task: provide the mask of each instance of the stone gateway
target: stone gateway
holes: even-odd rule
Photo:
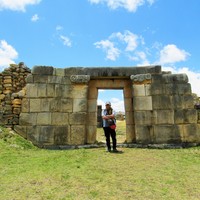
[[[96,67],[92,68],[74,67],[62,69],[45,66],[35,66],[26,78],[25,94],[21,100],[21,111],[19,114],[19,123],[13,126],[16,132],[40,147],[83,145],[90,144],[95,144],[96,140],[97,120],[97,105],[98,89],[122,89],[124,94],[126,125],[126,142],[140,144],[167,144],[200,143],[200,120],[198,116],[198,110],[194,108],[194,103],[190,85],[186,74],[172,74],[169,72],[163,72],[160,66],[132,67]]]

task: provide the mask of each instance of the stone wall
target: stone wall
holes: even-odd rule
[[[1,74],[0,72],[0,125],[4,125],[4,126],[13,128],[14,125],[19,124],[19,115],[21,111],[21,105],[23,100],[22,100],[25,95],[25,89],[22,89],[25,87],[26,83],[26,79],[27,75],[31,73],[31,70],[24,65],[22,62],[17,65],[15,64],[11,64],[9,68],[5,69]]]
[[[103,68],[89,68],[75,67],[62,69],[44,66],[37,66],[32,69],[32,73],[26,78],[26,93],[18,103],[15,99],[17,105],[22,104],[19,120],[19,124],[14,127],[18,133],[40,147],[44,147],[68,145],[77,145],[94,144],[96,140],[97,116],[97,105],[98,89],[123,89],[125,106],[126,122],[126,143],[150,144],[177,143],[200,143],[200,117],[196,109],[194,109],[194,100],[191,91],[191,86],[188,82],[187,74],[173,74],[162,72],[161,66],[133,67]]]

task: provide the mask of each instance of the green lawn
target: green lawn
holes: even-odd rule
[[[27,200],[31,199],[36,200],[50,199],[54,200],[75,199],[79,200],[98,199],[106,200],[109,199],[117,200],[130,199],[147,200],[156,199],[196,200],[200,199],[200,148],[176,149],[168,149],[164,150],[152,149],[122,148],[123,153],[107,153],[104,148],[68,150],[44,150],[38,149],[17,135],[3,131],[0,135],[0,200]]]

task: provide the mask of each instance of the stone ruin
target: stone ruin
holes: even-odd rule
[[[194,98],[191,91],[191,87],[186,74],[174,74],[162,71],[161,66],[131,67],[102,67],[88,68],[80,67],[56,68],[45,66],[34,66],[31,72],[22,64],[18,66],[14,65],[0,74],[1,88],[1,105],[0,109],[1,113],[0,120],[1,125],[11,126],[18,134],[31,141],[37,146],[47,148],[57,147],[58,148],[92,144],[96,144],[97,118],[97,98],[99,89],[122,89],[124,94],[126,125],[126,144],[200,144],[200,112],[194,106]]]

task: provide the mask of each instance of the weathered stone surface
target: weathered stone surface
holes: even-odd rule
[[[133,82],[135,84],[142,84],[143,82],[143,84],[147,83],[151,83],[151,78],[152,80],[151,74],[147,74],[149,73],[145,74],[141,74],[135,75],[131,75],[130,78]]]
[[[20,116],[19,121],[19,125],[23,126],[27,126],[36,125],[37,123],[36,124],[37,120],[37,113],[21,113]]]
[[[54,144],[57,145],[63,145],[68,144],[69,140],[68,142],[69,132],[69,127],[67,126],[56,126],[54,129]]]
[[[124,105],[125,109],[127,112],[131,112],[133,109],[133,99],[131,98],[124,98]]]
[[[155,110],[153,114],[154,114],[154,123],[157,124],[174,124],[174,111],[172,110]]]
[[[63,68],[54,68],[53,75],[58,76],[65,76],[65,69]]]
[[[88,102],[88,112],[96,112],[97,110],[97,103],[96,99],[89,99]]]
[[[74,99],[73,102],[73,112],[87,112],[87,103],[88,105],[87,99]]]
[[[136,139],[136,143],[148,144],[151,143],[151,136],[152,128],[153,127],[149,126],[135,125],[135,131]]]
[[[165,74],[161,77],[163,78],[163,82],[166,83],[178,82],[181,83],[187,83],[188,81],[188,76],[185,74]]]
[[[86,85],[73,85],[72,88],[72,97],[75,98],[82,98],[86,99],[87,98],[88,90],[88,86]]]
[[[145,86],[143,85],[134,85],[133,83],[133,94],[135,97],[138,96],[145,96]]]
[[[43,113],[38,113],[37,116],[37,125],[51,125],[51,113],[45,113],[47,112]]]
[[[129,125],[133,125],[134,123],[134,113],[132,112],[125,112],[126,120],[126,124]]]
[[[26,87],[27,93],[27,97],[30,97],[28,98],[32,97],[36,98],[38,94],[38,88],[37,84],[27,84]]]
[[[45,84],[38,84],[38,90],[37,88],[38,95],[37,95],[39,98],[44,97],[48,96],[47,95],[47,85]]]
[[[133,125],[126,125],[126,142],[128,143],[132,143],[136,142],[135,131],[135,126]]]
[[[87,113],[85,112],[79,112],[77,113],[72,113],[69,117],[69,124],[72,125],[85,125],[87,120]]]
[[[151,125],[152,123],[153,116],[153,112],[151,111],[135,111],[134,114],[135,124],[142,125]]]
[[[46,97],[56,97],[55,92],[55,84],[48,84],[46,89],[47,95],[46,93]]]
[[[73,102],[73,100],[71,99],[61,99],[61,103],[60,112],[72,112]]]
[[[40,112],[41,110],[41,100],[39,99],[30,99],[30,112],[32,113],[36,112]]]
[[[87,136],[86,139],[87,137],[86,143],[89,144],[94,144],[96,141],[96,131],[97,127],[95,126],[90,126],[92,125],[86,127],[87,134]]]
[[[38,132],[39,138],[38,142],[43,144],[44,145],[48,144],[49,146],[50,144],[53,145],[54,143],[54,134],[55,128],[51,126],[39,126],[39,130],[40,129]]]
[[[70,141],[71,144],[78,145],[85,144],[86,136],[86,130],[84,125],[78,125],[74,126],[71,126],[71,130]]]
[[[171,96],[165,95],[159,95],[157,96],[152,96],[152,102],[153,106],[152,109],[155,110],[164,110],[173,109],[172,98]]]
[[[49,66],[51,67],[47,66],[34,66],[32,70],[32,74],[35,75],[53,75],[53,67]]]
[[[51,114],[51,120],[52,120],[51,124],[57,126],[64,125],[68,125],[69,123],[69,113],[65,113],[55,112]]]
[[[50,76],[46,75],[36,75],[38,76],[34,76],[34,83],[48,83],[48,77]]]
[[[194,143],[200,143],[200,124],[189,124],[187,125],[183,125],[183,142]]]
[[[88,115],[88,119],[87,123],[94,126],[97,126],[97,113],[95,112],[89,112]]]
[[[175,110],[174,115],[175,123],[178,124],[182,124],[197,123],[197,111],[194,109],[184,109],[182,110]]]
[[[151,110],[153,109],[152,106],[152,97],[150,96],[147,96],[143,97],[134,97],[133,100],[133,109],[137,111],[138,109],[138,111],[141,110],[145,110],[143,111],[147,110]]]
[[[161,143],[159,144],[166,143],[181,143],[181,129],[180,131],[179,126],[175,125],[155,125],[154,128],[154,143]]]

